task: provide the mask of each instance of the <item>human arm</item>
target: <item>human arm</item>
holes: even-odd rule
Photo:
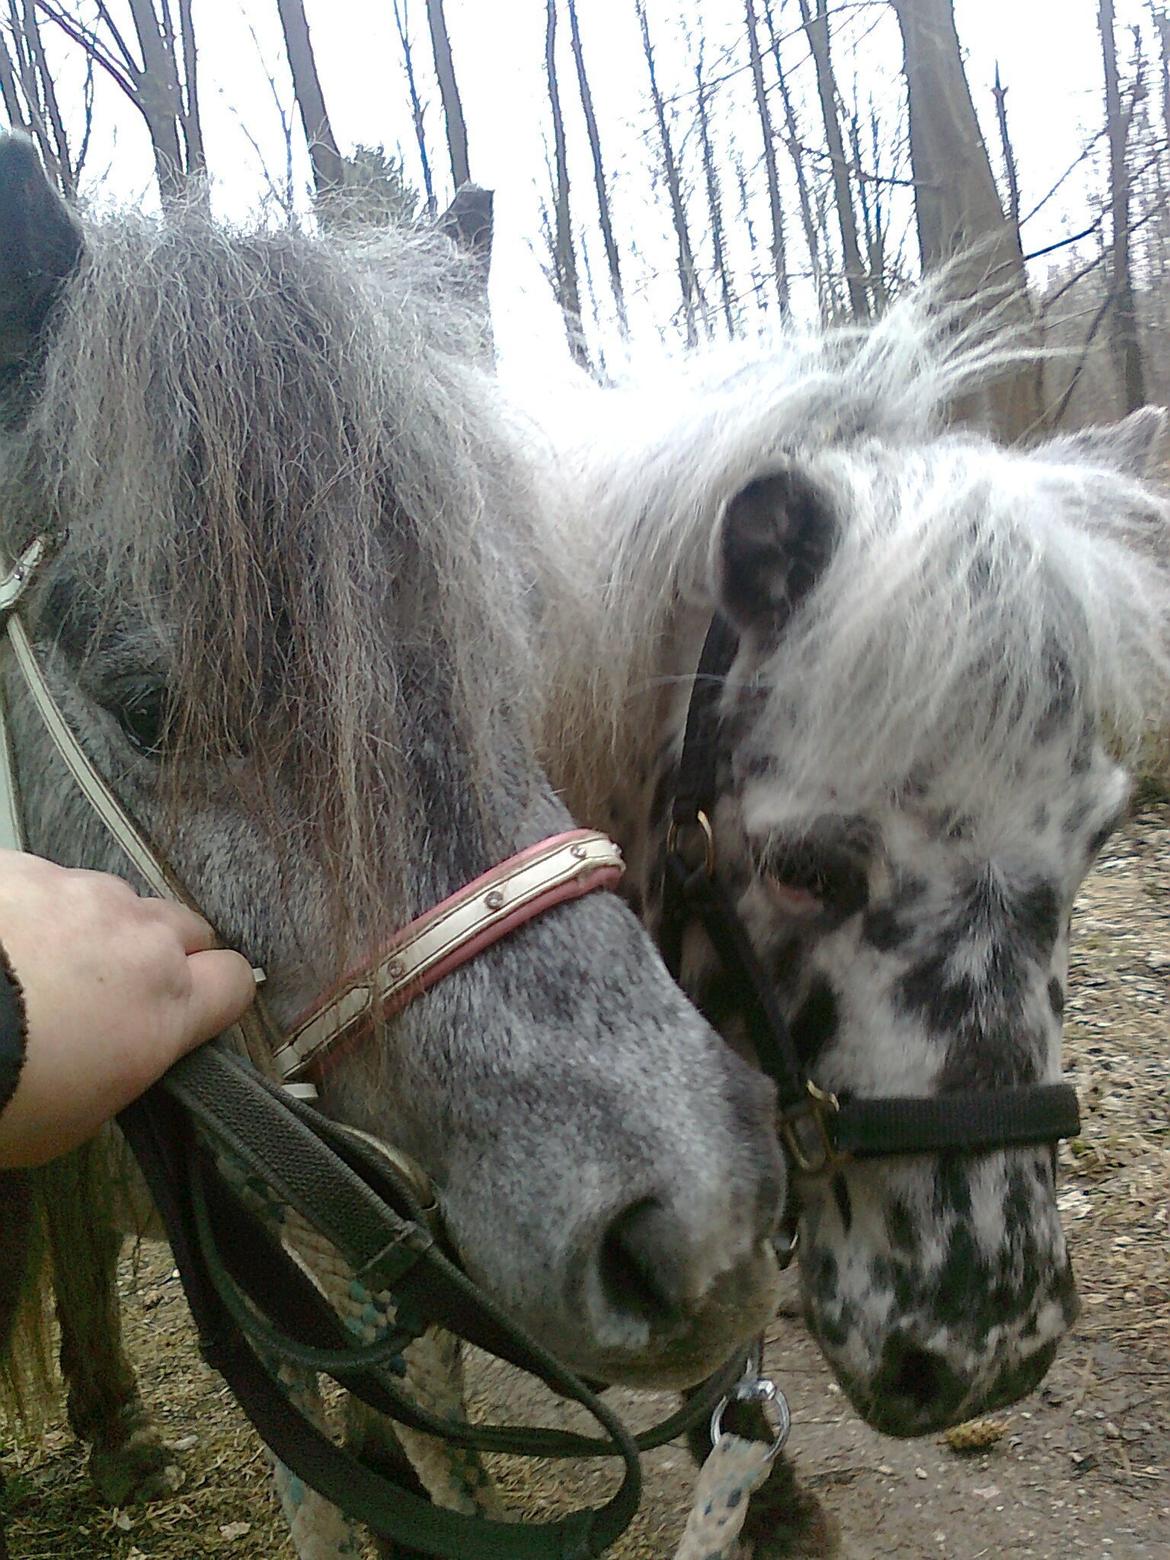
[[[7,974],[0,977],[0,1168],[40,1163],[82,1142],[158,1078],[179,1057],[229,1026],[251,1002],[255,988],[249,964],[239,954],[214,947],[212,930],[201,917],[181,905],[137,896],[127,884],[105,874],[65,869],[24,853],[0,850],[0,942],[6,954]]]

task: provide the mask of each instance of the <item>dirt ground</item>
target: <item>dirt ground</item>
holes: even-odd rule
[[[896,1443],[859,1424],[793,1316],[781,1314],[770,1337],[769,1363],[794,1408],[791,1448],[805,1479],[837,1516],[848,1560],[1014,1557],[1168,1560],[1170,1556],[1170,905],[1170,805],[1150,803],[1106,851],[1085,890],[1076,916],[1066,1051],[1086,1116],[1083,1137],[1065,1148],[1061,1201],[1079,1272],[1083,1315],[1039,1394],[989,1425],[987,1450],[960,1456],[942,1439]],[[149,1508],[118,1511],[100,1507],[86,1480],[83,1457],[62,1421],[35,1444],[14,1429],[6,1458],[12,1560],[292,1560],[270,1493],[265,1458],[221,1386],[196,1354],[177,1281],[164,1251],[125,1265],[129,1344],[149,1399],[180,1457],[186,1478],[178,1494]],[[613,1552],[614,1560],[668,1560],[685,1516],[693,1474],[684,1452],[670,1447],[647,1459],[648,1496],[637,1524]],[[575,1466],[505,1479],[520,1509],[602,1494],[600,1478]],[[482,1392],[521,1401],[516,1390],[490,1370],[476,1377]],[[625,1399],[637,1421],[670,1405]],[[548,1422],[569,1422],[557,1405],[548,1404]]]

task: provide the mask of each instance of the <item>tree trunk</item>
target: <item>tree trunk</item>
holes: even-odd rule
[[[611,285],[618,315],[619,326],[623,336],[629,331],[618,250],[614,235],[599,134],[590,86],[585,65],[578,21],[576,0],[568,0],[572,47],[582,105],[591,152],[600,221]]]
[[[1164,147],[1170,147],[1170,18],[1164,8],[1156,5],[1150,0],[1151,16],[1159,41],[1158,66],[1160,87],[1159,96],[1161,112],[1161,135]],[[1156,183],[1160,211],[1158,220],[1157,265],[1159,281],[1163,288],[1170,264],[1170,211],[1168,205],[1170,194],[1167,183],[1166,159],[1164,155],[1155,163]]]
[[[704,172],[715,267],[720,289],[725,320],[729,337],[735,337],[736,328],[729,273],[726,258],[721,193],[710,133],[708,102],[709,89],[704,80],[702,46],[695,67],[697,108],[700,132],[701,152]]]
[[[277,0],[296,100],[309,152],[316,194],[321,198],[344,187],[344,166],[327,113],[302,0]]]
[[[700,303],[696,269],[687,221],[678,166],[673,147],[661,92],[658,85],[655,58],[649,31],[645,0],[635,0],[635,7],[640,25],[644,52],[649,74],[652,98],[662,151],[664,168],[678,249],[677,261],[687,344],[693,346],[697,340],[697,309]]]
[[[192,0],[179,0],[180,28],[184,76],[184,102],[183,129],[187,152],[187,168],[190,176],[206,175],[207,167],[198,90],[198,64],[192,13]]]
[[[838,96],[831,56],[827,0],[817,0],[816,16],[810,13],[809,0],[800,0],[801,17],[814,60],[827,144],[831,161],[835,202],[840,231],[845,275],[852,315],[858,320],[868,318],[870,312],[863,265],[859,247],[848,167],[845,158],[837,105]]]
[[[771,0],[764,0],[764,13],[780,94],[785,116],[786,142],[792,163],[797,189],[801,221],[810,260],[810,267],[819,307],[824,313],[826,304],[820,249],[793,103],[781,58],[780,40],[774,23]]]
[[[997,62],[993,91],[1005,173],[1008,185],[1008,199],[1007,220],[1015,232],[1018,244],[1020,244],[1020,201],[1017,166],[1006,114],[1006,96],[1007,88],[1002,85]]]
[[[409,28],[408,0],[393,0],[394,17],[403,53],[413,123],[425,192],[427,214],[434,218],[437,208],[430,159],[425,137],[423,112],[413,65],[413,52]]]
[[[151,0],[129,0],[130,9],[142,56],[142,67],[137,84],[139,106],[148,127],[154,153],[157,180],[164,205],[171,204],[181,196],[186,184],[187,166],[180,139],[182,101],[174,55],[167,45],[160,22]]]
[[[31,131],[17,85],[14,64],[2,31],[0,31],[0,92],[10,127],[29,135]]]
[[[76,175],[72,164],[67,136],[54,82],[49,69],[33,0],[24,0],[22,21],[24,36],[38,89],[36,99],[37,138],[45,155],[46,165],[51,168],[61,190],[68,197],[76,194]],[[44,123],[45,117],[51,130],[52,147]]]
[[[908,95],[911,160],[921,261],[925,273],[950,262],[951,287],[959,298],[974,297],[989,288],[997,292],[1004,315],[1030,331],[1032,317],[1018,232],[1005,218],[964,70],[951,0],[892,0],[902,34]],[[1041,417],[1038,373],[1033,365],[1025,364],[997,384],[995,391],[962,409],[990,421],[1001,436],[1014,439],[1037,425]]]
[[[763,313],[767,314],[767,303],[764,293],[764,280],[758,264],[759,247],[751,214],[751,201],[743,159],[733,141],[732,157],[739,197],[738,215],[748,241],[751,266],[751,291],[757,306]]]
[[[587,363],[582,328],[579,286],[570,212],[570,182],[556,62],[557,0],[546,0],[545,65],[554,135],[554,209],[555,231],[553,252],[557,297],[564,319],[570,348],[576,360],[584,367]]]
[[[444,0],[427,0],[427,12],[436,71],[443,105],[454,186],[456,190],[471,180],[466,127],[453,62],[444,9]]]
[[[1137,317],[1130,254],[1130,178],[1126,159],[1130,113],[1122,107],[1117,69],[1113,0],[1099,0],[1098,21],[1101,38],[1105,87],[1106,121],[1110,152],[1111,274],[1112,312],[1111,346],[1121,380],[1125,411],[1129,413],[1146,403],[1144,370],[1138,336]]]
[[[790,306],[783,218],[775,153],[775,139],[764,85],[755,6],[755,0],[747,0],[745,9],[751,69],[756,107],[761,126],[772,233],[772,261],[781,317],[788,317]]]

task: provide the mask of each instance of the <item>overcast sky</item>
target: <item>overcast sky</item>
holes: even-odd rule
[[[448,23],[468,124],[472,177],[496,190],[497,232],[494,303],[505,344],[513,325],[530,338],[533,300],[543,293],[539,206],[547,185],[545,131],[548,114],[544,74],[544,0],[447,0]],[[1009,91],[1007,103],[1017,147],[1025,212],[1038,201],[1076,156],[1101,119],[1097,0],[956,0],[956,14],[976,103],[986,132],[994,131],[990,86],[997,60]],[[283,177],[284,151],[269,73],[287,110],[292,106],[274,0],[194,0],[205,127],[219,210],[238,216],[255,206],[266,187],[262,159],[277,182]],[[644,141],[650,114],[633,0],[579,0],[579,15],[611,175],[616,227],[641,253],[647,290],[640,307],[643,326],[662,313],[673,264],[666,203],[651,200],[652,159]],[[326,99],[342,149],[357,142],[403,147],[408,174],[418,176],[391,0],[305,0]],[[883,0],[841,5],[835,33],[836,63],[844,92],[855,79],[896,122],[900,52],[896,23]],[[708,67],[717,75],[721,53],[743,40],[743,0],[650,0],[664,89],[685,92],[694,84],[679,16],[705,35]],[[120,201],[153,198],[150,152],[142,124],[102,79],[89,187]],[[1088,224],[1090,186],[1079,177],[1026,225],[1025,247],[1036,250]],[[561,91],[570,135],[578,219],[591,228],[594,199],[565,22]],[[750,81],[742,70],[722,88],[715,112],[751,167],[759,161],[758,125],[750,108]],[[409,0],[437,173],[450,193],[438,98],[430,73],[423,0]],[[798,94],[807,98],[814,86],[803,41],[797,34],[785,49]],[[1119,30],[1139,14],[1140,0],[1117,0]],[[800,15],[793,0],[775,0],[775,11],[789,28]],[[305,187],[308,169],[299,153],[295,178]],[[821,141],[809,102],[808,140]],[[912,247],[907,207],[897,219]],[[65,70],[67,95],[77,96],[76,77]]]

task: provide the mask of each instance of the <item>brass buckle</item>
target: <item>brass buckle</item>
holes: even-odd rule
[[[685,822],[672,821],[667,832],[666,845],[667,855],[675,855],[682,829],[697,827],[702,833],[704,844],[704,861],[703,868],[707,877],[713,878],[715,874],[716,860],[716,851],[712,824],[707,814],[701,810],[697,810],[693,821]]]
[[[796,1168],[803,1173],[813,1175],[826,1173],[847,1160],[849,1156],[839,1150],[832,1139],[828,1121],[841,1109],[836,1094],[822,1090],[810,1080],[806,1082],[807,1101],[780,1121],[780,1133]],[[802,1141],[798,1126],[809,1121],[813,1123],[812,1141]]]

